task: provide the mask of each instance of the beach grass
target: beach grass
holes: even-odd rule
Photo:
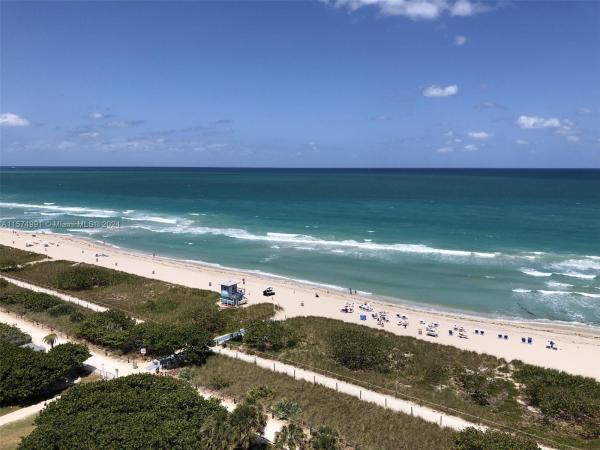
[[[277,307],[270,303],[252,305],[242,308],[220,310],[218,305],[219,295],[215,292],[187,287],[147,278],[111,269],[59,260],[60,261],[48,261],[25,267],[9,275],[21,280],[58,290],[88,301],[110,308],[120,310],[134,317],[163,323],[170,322],[184,323],[195,322],[216,333],[234,331],[250,321],[264,320],[274,316]]]
[[[0,269],[5,269],[10,267],[14,267],[31,262],[40,260],[45,259],[45,256],[37,253],[25,251],[8,246],[0,245]]]
[[[345,441],[353,447],[363,449],[393,450],[402,449],[447,449],[451,448],[454,431],[401,413],[394,412],[345,394],[336,392],[323,386],[292,378],[286,375],[272,372],[249,363],[216,355],[210,357],[204,365],[190,368],[188,377],[193,384],[218,388],[222,395],[241,400],[251,388],[268,386],[269,395],[263,400],[268,408],[283,399],[299,404],[300,411],[294,418],[308,427],[328,426],[338,431]]]
[[[544,414],[527,402],[527,385],[535,380],[541,386],[548,380],[560,380],[560,395],[571,402],[579,402],[580,409],[586,408],[593,415],[594,406],[600,405],[600,382],[538,367],[535,371],[524,370],[531,367],[518,362],[510,363],[492,356],[416,339],[337,320],[317,317],[288,318],[284,323],[296,337],[296,345],[271,352],[261,353],[301,367],[308,367],[384,393],[394,394],[401,398],[417,398],[428,402],[455,415],[460,415],[471,421],[483,418],[511,429],[515,428],[577,448],[600,449],[600,440],[594,437],[594,417],[587,424],[574,417]],[[558,388],[547,392],[556,399],[559,393]],[[568,405],[570,411],[578,409],[575,403]]]
[[[35,414],[20,421],[14,422],[0,427],[0,450],[13,450],[17,448],[22,438],[30,434],[35,427],[34,422],[37,415]]]

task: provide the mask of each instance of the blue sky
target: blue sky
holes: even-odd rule
[[[461,0],[340,0],[332,2],[1,2],[0,128],[2,165],[120,165],[344,167],[600,167],[600,1],[524,1],[478,2]]]

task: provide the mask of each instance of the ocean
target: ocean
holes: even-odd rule
[[[392,299],[405,299],[427,308],[439,308],[520,319],[558,321],[600,326],[600,170],[349,170],[122,168],[4,168],[0,169],[0,221],[3,227],[68,233],[122,247],[185,260],[205,262],[325,285],[332,289],[352,289]]]

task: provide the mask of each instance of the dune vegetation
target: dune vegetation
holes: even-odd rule
[[[600,449],[600,383],[592,379],[525,364],[518,361],[509,362],[489,355],[481,354],[336,320],[316,317],[290,318],[276,325],[277,333],[255,333],[251,325],[242,345],[250,352],[259,350],[269,356],[303,367],[307,366],[379,391],[422,400],[472,421],[482,418],[512,429],[518,429],[562,443],[582,448]],[[260,331],[268,325],[260,324],[256,326]]]

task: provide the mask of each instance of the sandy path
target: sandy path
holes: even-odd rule
[[[303,369],[277,361],[239,352],[233,349],[217,347],[213,349],[216,353],[236,359],[255,364],[260,367],[298,379],[321,385],[333,390],[343,393],[394,411],[418,417],[426,421],[457,430],[461,430],[470,426],[479,426],[462,418],[446,414],[428,407],[392,396],[373,391],[366,388],[315,372]]]
[[[138,369],[134,369],[132,365],[120,359],[89,350],[92,356],[84,363],[95,368],[101,375],[116,376],[124,376],[136,373],[145,373],[144,368],[148,362],[138,361]],[[36,325],[16,316],[0,310],[0,322],[15,325],[32,337],[32,342],[48,350],[49,346],[43,342],[43,337],[50,333],[49,329],[41,325]],[[0,427],[26,418],[39,412],[50,402],[60,397],[57,397],[26,407],[0,417]],[[286,422],[275,419],[269,417],[263,437],[273,443],[276,434]],[[233,400],[215,394],[205,388],[199,388],[198,392],[206,398],[213,397],[218,398],[229,411],[233,410],[236,406]],[[73,341],[58,332],[54,331],[59,337],[55,345]],[[55,295],[51,290],[50,294]]]
[[[4,279],[17,286],[37,292],[39,292],[55,296],[65,301],[73,303],[78,305],[98,312],[102,312],[108,310],[108,308],[89,302],[80,299],[54,290],[48,289],[26,282],[21,281],[8,276],[0,275],[0,278]]]
[[[2,229],[0,233],[0,244],[40,253],[49,257],[93,264],[178,284],[217,291],[219,282],[230,279],[240,281],[240,286],[245,288],[250,304],[271,301],[285,308],[278,318],[310,315],[334,318],[373,327],[379,327],[369,315],[366,321],[359,320],[358,310],[352,314],[342,314],[339,309],[349,300],[359,304],[364,301],[370,301],[376,310],[389,311],[392,320],[383,328],[394,333],[454,346],[462,349],[485,353],[509,360],[518,359],[531,364],[563,370],[575,374],[589,376],[600,380],[600,329],[534,322],[517,322],[442,311],[437,312],[419,309],[413,305],[389,304],[374,298],[364,297],[291,281],[205,265],[196,264],[132,252],[65,235],[47,234],[37,234],[35,238],[31,234]],[[440,334],[436,339],[425,335],[420,320],[439,323]],[[469,339],[460,339],[455,335],[449,337],[448,332],[455,324],[466,328]],[[406,329],[397,325],[394,319],[397,313],[407,315],[411,323]],[[273,286],[277,294],[269,299],[262,296],[262,290],[268,285]],[[555,351],[544,348],[548,339],[558,343],[559,350]],[[533,345],[521,344],[521,337],[533,337]],[[508,340],[496,338],[498,333],[510,335]],[[484,336],[474,334],[474,329],[485,329]],[[39,242],[31,247],[26,247],[26,241]],[[48,242],[48,247],[43,246],[42,241]],[[108,257],[95,257],[101,253]]]

